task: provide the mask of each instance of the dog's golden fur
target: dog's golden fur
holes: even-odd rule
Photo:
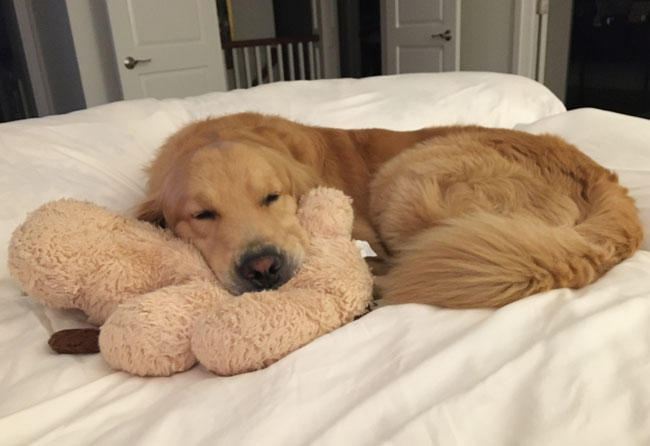
[[[167,140],[149,169],[149,198],[140,206],[139,218],[161,222],[196,245],[225,286],[238,293],[247,287],[235,273],[238,261],[246,252],[270,244],[285,253],[292,268],[299,267],[307,242],[295,217],[296,199],[308,189],[320,184],[338,187],[353,198],[355,214],[354,238],[367,240],[380,256],[375,269],[380,292],[385,303],[417,302],[457,308],[501,306],[534,293],[559,287],[580,287],[591,283],[638,248],[643,236],[636,209],[626,190],[618,184],[616,176],[558,137],[471,126],[434,127],[403,133],[379,129],[344,130],[306,126],[277,117],[245,113],[190,124]]]

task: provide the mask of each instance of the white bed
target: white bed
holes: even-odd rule
[[[78,313],[49,310],[30,301],[9,277],[6,266],[7,244],[12,231],[28,212],[44,202],[64,196],[90,200],[126,213],[143,197],[144,177],[140,170],[166,136],[191,120],[246,110],[274,113],[310,124],[344,127],[379,127],[403,129],[454,123],[467,123],[559,133],[601,163],[617,171],[638,202],[646,230],[650,234],[650,121],[589,109],[566,112],[561,102],[540,84],[516,76],[481,73],[451,73],[283,83],[180,100],[120,102],[76,113],[0,125],[0,445],[177,445],[181,444],[268,445],[326,444],[331,445],[422,444],[459,445],[650,445],[650,243],[593,285],[577,291],[565,289],[539,294],[496,311],[476,310],[452,311],[417,305],[382,308],[310,344],[265,370],[229,378],[217,377],[199,367],[170,378],[139,378],[110,370],[99,355],[63,356],[52,353],[45,342],[54,330],[84,324]]]

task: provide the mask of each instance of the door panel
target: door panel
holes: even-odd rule
[[[200,23],[197,4],[191,1],[180,3],[170,2],[161,8],[158,0],[129,0],[128,4],[130,12],[131,25],[135,44],[139,46],[155,44],[190,42],[201,40],[201,29],[195,25]],[[154,16],[156,20],[152,20],[152,11],[156,11]]]
[[[384,74],[449,71],[459,70],[460,0],[382,0],[382,30],[383,68]],[[448,40],[444,38],[446,32],[452,38]]]
[[[149,73],[140,75],[139,78],[142,90],[146,97],[153,97],[157,98],[166,97],[181,97],[198,95],[210,91],[209,72],[207,67],[178,70],[173,70],[166,72]]]
[[[226,90],[225,72],[219,32],[215,0],[109,0],[107,4],[124,98],[129,99],[148,97],[160,98],[193,96],[209,92]],[[128,56],[141,61],[130,69],[122,63]]]
[[[440,72],[444,71],[444,65],[443,52],[440,48],[397,46],[396,65],[399,73],[420,72]]]
[[[434,22],[442,22],[443,14],[443,2],[440,0],[425,1],[419,0],[396,0],[398,5],[396,14],[397,18],[396,23],[400,26],[412,24],[418,24]]]

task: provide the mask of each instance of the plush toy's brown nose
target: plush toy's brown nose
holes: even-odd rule
[[[275,289],[285,283],[289,278],[290,274],[285,266],[286,262],[285,256],[278,252],[272,248],[268,248],[254,254],[244,254],[237,271],[240,278],[247,282],[253,290],[257,291],[269,289]]]

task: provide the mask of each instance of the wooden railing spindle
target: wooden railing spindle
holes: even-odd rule
[[[271,46],[269,45],[265,45],[266,53],[266,65],[268,68],[268,72],[269,82],[272,83],[274,82],[274,73],[273,62],[271,52]]]
[[[255,46],[254,49],[256,67],[257,77],[257,83],[258,85],[264,83],[263,81],[262,70],[262,61],[260,55],[260,51],[259,46]]]
[[[308,42],[308,48],[309,70],[309,79],[316,79],[314,65],[314,46],[312,41]]]
[[[248,48],[244,48],[244,56],[245,66],[247,85],[249,89],[252,85],[252,77],[250,64],[250,60],[248,52]]]
[[[293,53],[293,44],[289,42],[287,46],[288,50],[289,66],[290,74],[290,78],[292,81],[295,80],[294,58]]]
[[[280,80],[285,81],[284,66],[283,49],[281,44],[277,44],[277,50],[279,57],[279,66]]]
[[[299,60],[300,78],[301,80],[305,80],[305,71],[304,54],[304,50],[303,43],[302,42],[298,42],[298,56]]]
[[[234,72],[235,84],[235,88],[239,89],[241,85],[240,78],[239,61],[238,54],[239,50],[238,48],[234,48],[232,49],[233,61]]]

